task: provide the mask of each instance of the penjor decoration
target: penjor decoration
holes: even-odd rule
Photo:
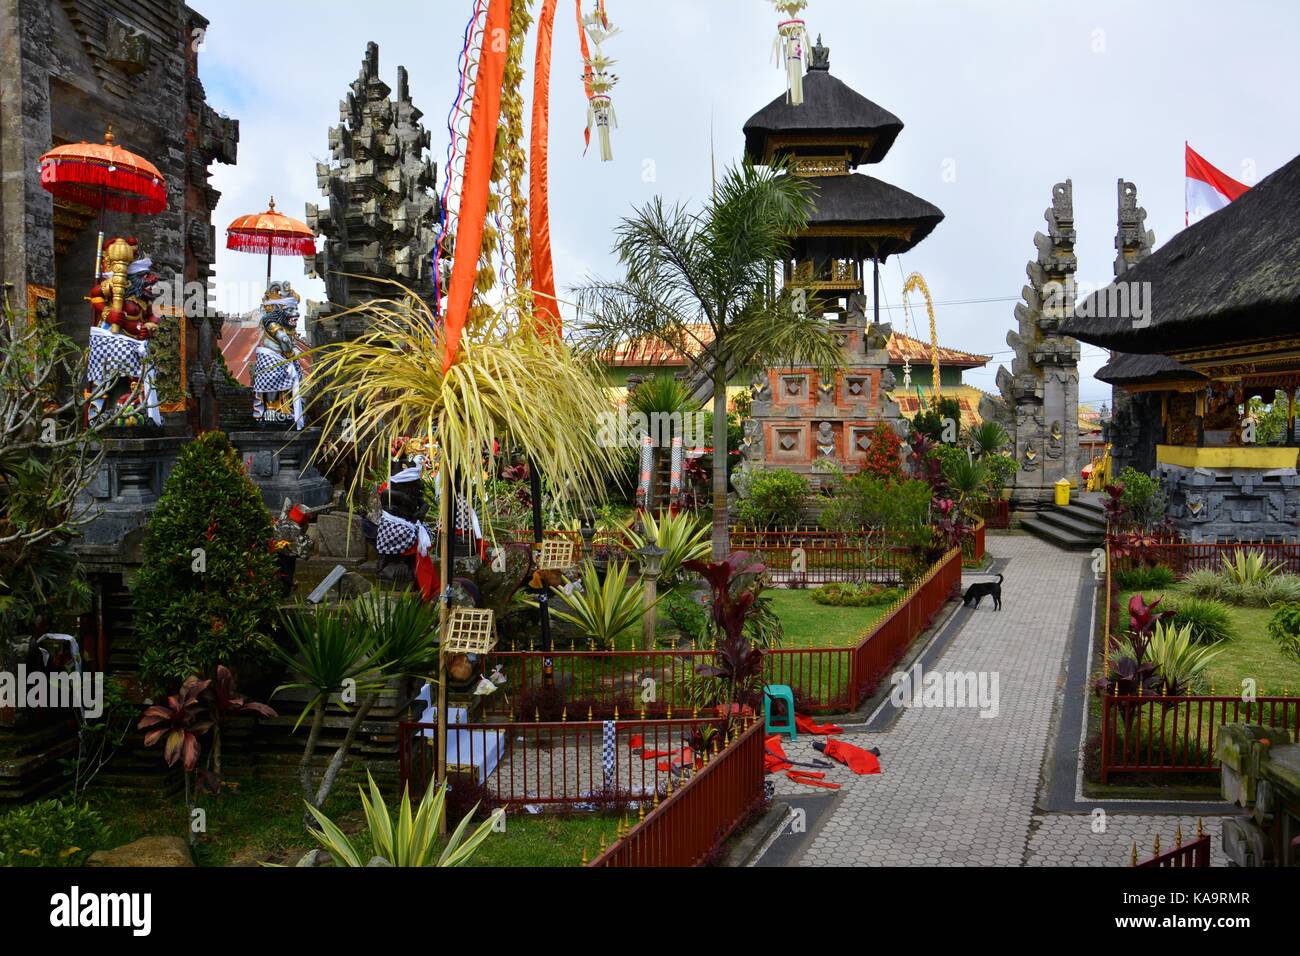
[[[153,308],[158,280],[148,256],[137,257],[138,245],[134,238],[114,237],[104,246],[99,281],[91,290],[89,299],[94,317],[89,338],[86,397],[91,399],[89,414],[94,421],[105,415],[116,418],[119,425],[142,425],[146,417],[158,426],[162,424],[152,369],[149,362],[149,341],[158,329]]]
[[[798,15],[808,6],[806,0],[772,0],[777,10],[788,18],[778,25],[778,34],[773,46],[773,55],[785,69],[787,74],[787,98],[791,105],[803,104],[803,80],[806,52],[809,46],[806,24]]]
[[[298,430],[304,427],[302,388],[303,374],[294,335],[298,317],[300,298],[287,281],[272,281],[262,299],[260,322],[263,336],[256,350],[252,377],[254,397],[254,419],[268,423],[293,422]]]
[[[581,20],[582,27],[595,52],[589,52],[585,43],[583,53],[585,66],[584,79],[588,96],[588,112],[587,133],[588,139],[593,126],[597,132],[601,161],[609,161],[613,159],[610,135],[611,127],[617,128],[617,120],[610,93],[619,78],[609,70],[616,61],[604,56],[601,47],[603,42],[621,32],[618,28],[610,25],[605,11],[604,2],[600,0],[595,11]]]

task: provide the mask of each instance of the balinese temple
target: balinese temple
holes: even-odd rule
[[[1061,327],[1069,335],[1113,350],[1111,360],[1099,374],[1140,409],[1117,423],[1132,434],[1113,436],[1136,461],[1148,455],[1167,495],[1167,513],[1190,540],[1296,539],[1300,517],[1300,489],[1294,421],[1296,392],[1300,385],[1300,339],[1296,318],[1300,311],[1300,160],[1298,156],[1221,210],[1199,221],[1123,272],[1116,282],[1080,302]],[[1259,444],[1245,410],[1252,395],[1271,405],[1279,389],[1288,403],[1288,425],[1275,445]],[[1149,290],[1150,313],[1135,320],[1130,311],[1115,309],[1124,287]]]
[[[825,382],[814,368],[769,369],[755,384],[752,418],[746,423],[745,468],[781,467],[815,476],[833,463],[852,474],[867,452],[871,430],[882,420],[903,431],[901,412],[893,394],[900,385],[887,348],[893,330],[880,320],[879,268],[889,257],[913,249],[944,217],[937,207],[893,185],[854,170],[882,161],[902,129],[902,121],[831,75],[829,50],[819,40],[811,51],[802,104],[792,106],[783,94],[751,117],[744,127],[746,156],[756,164],[786,163],[792,175],[805,176],[813,187],[814,210],[807,226],[794,240],[791,257],[779,267],[784,287],[806,290],[807,301],[825,313],[845,351],[845,367]]]

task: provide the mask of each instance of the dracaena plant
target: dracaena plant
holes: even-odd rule
[[[224,665],[218,665],[216,674],[203,694],[202,699],[212,720],[212,730],[211,769],[219,781],[222,770],[221,764],[223,727],[230,719],[241,715],[252,714],[270,718],[277,717],[277,712],[268,705],[247,699],[238,692],[233,672]]]
[[[197,789],[204,789],[215,793],[219,785],[214,773],[198,767],[201,751],[200,738],[210,730],[213,724],[211,717],[201,698],[212,681],[190,677],[183,682],[177,693],[169,696],[164,703],[152,705],[145,710],[136,727],[145,731],[144,745],[150,748],[160,742],[164,744],[163,758],[169,768],[180,762],[183,770],[184,796],[187,810],[193,810]],[[195,835],[192,828],[189,832],[189,842],[194,843]]]
[[[710,615],[717,641],[714,663],[697,667],[697,673],[703,677],[723,680],[728,688],[729,714],[738,713],[737,705],[752,694],[755,684],[761,680],[763,652],[754,646],[745,629],[746,620],[755,612],[755,603],[762,585],[763,564],[746,552],[735,552],[721,562],[687,561],[682,567],[704,577],[711,590]]]

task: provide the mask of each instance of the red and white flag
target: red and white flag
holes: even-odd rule
[[[1189,225],[1224,207],[1244,193],[1249,187],[1228,176],[1208,162],[1185,143],[1186,159],[1185,202],[1185,225]]]

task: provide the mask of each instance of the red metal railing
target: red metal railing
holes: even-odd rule
[[[476,780],[499,802],[509,804],[593,804],[598,806],[651,798],[667,792],[670,778],[675,786],[693,774],[704,758],[703,752],[682,750],[698,738],[706,750],[725,733],[726,720],[720,717],[662,720],[620,719],[616,721],[519,721],[507,723],[458,723],[447,726],[447,771],[452,778]],[[400,722],[399,770],[402,786],[410,785],[413,799],[418,799],[436,774],[436,722]]]
[[[981,503],[980,512],[988,527],[994,529],[1006,529],[1010,527],[1010,520],[1009,501],[1005,499],[994,499]]]
[[[1203,834],[1192,842],[1178,846],[1153,856],[1149,859],[1133,864],[1139,868],[1208,868],[1210,864],[1210,838],[1208,834]]]
[[[1218,728],[1229,723],[1245,722],[1288,729],[1293,736],[1300,735],[1300,698],[1267,696],[1246,702],[1239,697],[1192,695],[1169,697],[1133,695],[1107,695],[1103,700],[1100,777],[1104,785],[1111,774],[1123,772],[1219,772],[1216,745]]]
[[[985,533],[987,525],[982,518],[972,527],[967,530],[962,541],[962,548],[963,558],[967,560],[982,561],[985,555],[985,548],[986,540]]]
[[[764,730],[761,721],[755,721],[704,767],[671,793],[625,835],[589,864],[593,867],[687,867],[699,865],[720,845],[762,800],[764,779]]]
[[[1233,561],[1237,553],[1258,552],[1266,562],[1278,564],[1281,573],[1300,574],[1300,542],[1266,541],[1247,541],[1211,543],[1186,541],[1179,538],[1157,537],[1149,544],[1143,546],[1135,553],[1115,558],[1115,571],[1129,570],[1139,563],[1166,565],[1180,578],[1196,570],[1222,571],[1224,556]],[[1113,537],[1108,539],[1108,549],[1113,546]]]
[[[486,670],[500,665],[512,690],[490,696],[484,706],[492,717],[542,721],[600,719],[615,716],[682,717],[697,707],[702,711],[716,702],[700,694],[708,688],[695,679],[699,665],[714,662],[713,649],[622,651],[493,651],[486,661]],[[962,553],[954,548],[923,577],[851,647],[776,648],[764,654],[764,681],[790,685],[801,708],[817,714],[853,710],[872,693],[881,675],[899,658],[909,643],[921,633],[960,585]]]

